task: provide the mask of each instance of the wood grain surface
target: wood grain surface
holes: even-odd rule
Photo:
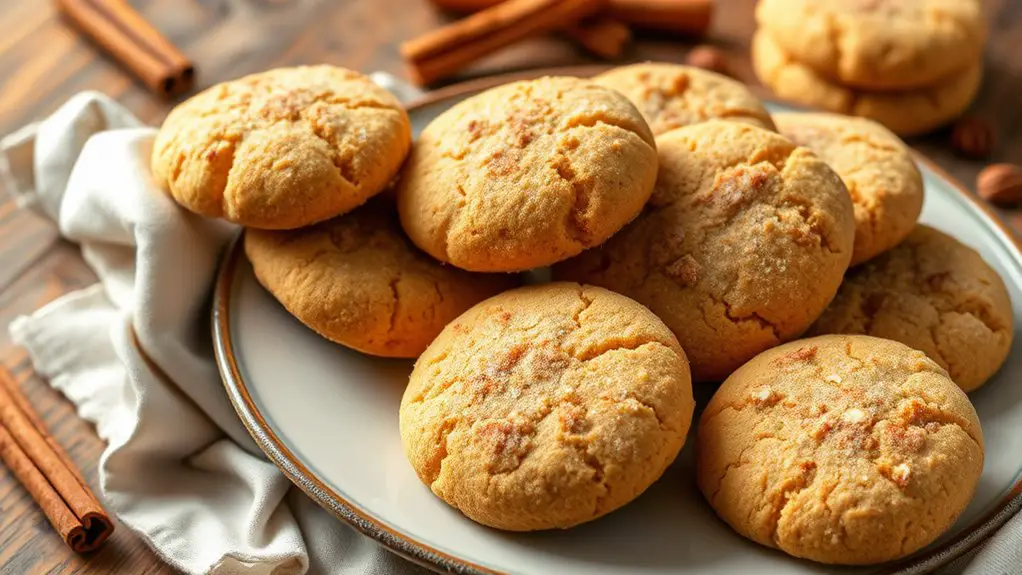
[[[398,44],[449,19],[421,0],[147,0],[132,2],[139,11],[195,61],[197,68],[197,89],[241,75],[277,66],[327,62],[367,72],[381,70],[407,77],[398,52]],[[175,103],[154,97],[61,20],[44,0],[0,0],[0,136],[51,113],[76,91],[97,90],[116,98],[145,121],[157,125]],[[66,292],[93,284],[95,277],[81,259],[76,246],[59,239],[52,224],[20,208],[0,188],[0,362],[14,372],[56,438],[66,448],[96,489],[96,466],[103,446],[90,425],[77,418],[70,404],[33,375],[26,353],[12,345],[5,327],[11,319],[30,312]],[[0,466],[0,573],[131,573],[172,572],[141,540],[122,527],[99,553],[78,557],[68,550],[14,478]],[[972,112],[993,122],[1000,137],[993,160],[1022,163],[1022,58],[1022,3],[1015,0],[985,0],[990,26],[984,86]],[[539,67],[597,62],[562,38],[533,39],[494,55],[452,80]],[[752,11],[756,0],[719,0],[715,22],[708,41],[722,48],[731,56],[735,73],[743,80],[755,84],[748,58],[748,41],[754,26]],[[662,60],[680,62],[695,40],[642,33],[621,61]],[[909,141],[969,187],[983,163],[956,158],[948,148],[946,131]],[[1005,213],[1016,229],[1022,228],[1022,217]]]

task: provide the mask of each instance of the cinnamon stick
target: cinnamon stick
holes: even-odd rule
[[[639,27],[683,34],[696,35],[704,35],[711,25],[714,8],[714,0],[609,0],[606,14],[609,16]]]
[[[0,458],[39,505],[54,528],[73,551],[80,553],[91,551],[101,546],[114,530],[114,525],[65,452],[58,448],[30,407],[17,385],[6,371],[0,368],[0,440]]]
[[[640,27],[688,35],[704,35],[710,26],[714,7],[714,0],[607,0],[604,15],[623,23]],[[441,9],[464,13],[476,12],[500,4],[503,0],[430,0]]]
[[[616,20],[606,17],[598,17],[567,26],[564,30],[564,34],[598,57],[606,59],[616,59],[621,55],[625,47],[630,41],[632,36],[631,31],[626,25]]]
[[[172,96],[189,90],[194,82],[194,66],[178,49],[126,2],[122,0],[55,0],[56,6],[63,16],[110,54],[137,77],[152,91],[163,96]]]
[[[603,0],[508,0],[500,4],[489,8],[403,44],[400,50],[407,61],[414,80],[421,84],[428,84],[454,73],[480,58],[527,37],[553,31],[598,12],[603,6]]]

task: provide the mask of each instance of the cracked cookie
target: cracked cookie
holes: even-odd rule
[[[600,285],[626,295],[649,307],[674,331],[691,362],[694,381],[720,381],[757,353],[800,335],[817,318],[835,294],[851,258],[855,227],[850,196],[836,173],[816,155],[773,132],[740,123],[715,120],[674,130],[657,138],[661,171],[647,211],[604,245],[554,267],[556,278]]]
[[[406,456],[423,482],[439,497],[476,522],[500,529],[518,531],[566,528],[600,517],[630,502],[656,481],[675,458],[686,439],[694,405],[687,360],[675,337],[657,317],[633,300],[600,288],[568,283],[548,283],[505,292],[477,305],[446,327],[417,361],[400,407],[400,432]]]
[[[676,128],[716,118],[748,123],[773,131],[774,125],[769,114],[762,104],[745,85],[722,75],[693,67],[663,63],[643,63],[613,69],[593,78],[594,82],[618,91],[630,99],[644,116],[654,134],[658,135]]]
[[[909,150],[899,138],[882,126],[868,119],[821,113],[782,113],[773,116],[779,132],[797,144],[809,148],[832,167],[845,183],[853,202],[856,224],[855,241],[851,265],[857,265],[897,245],[912,231],[921,212],[924,193],[922,177]]]
[[[220,218],[249,227],[268,229],[290,229],[309,225],[348,212],[382,190],[397,173],[411,145],[410,119],[394,96],[359,73],[322,64],[314,67],[282,68],[215,85],[174,108],[156,135],[152,156],[152,174],[180,205],[203,216]]]
[[[973,61],[947,78],[930,85],[909,90],[893,92],[863,91],[834,83],[820,76],[808,67],[789,56],[766,34],[759,30],[754,36],[752,42],[752,64],[757,77],[779,97],[789,101],[832,112],[869,118],[882,124],[897,134],[904,136],[926,133],[954,119],[967,109],[977,94],[982,80],[983,68],[981,61]]]
[[[986,27],[979,0],[761,0],[757,6],[756,18],[760,28],[786,52],[832,82],[872,90],[911,89],[946,81],[958,71],[980,60],[986,36]]]
[[[653,136],[641,115],[625,97],[612,90],[578,78],[548,77],[503,85],[470,98],[445,111],[425,128],[413,148],[397,190],[400,218],[407,233],[419,247],[436,258],[470,271],[519,271],[552,264],[601,243],[635,217],[648,199],[656,177],[657,159]]]
[[[1007,358],[1012,344],[1014,327],[1009,295],[1002,279],[975,251],[949,236],[930,227],[919,225],[899,246],[848,273],[835,299],[811,328],[809,334],[863,334],[895,340],[922,351],[949,372],[952,379],[966,392],[976,390],[997,371]]]
[[[258,281],[297,319],[327,339],[368,354],[390,357],[417,357],[447,323],[480,301],[515,285],[513,276],[473,274],[440,264],[418,250],[404,237],[391,206],[377,199],[351,213],[310,227],[290,231],[246,230],[244,239],[246,252]]]
[[[941,367],[921,353],[897,342],[872,337],[831,335],[792,342],[762,353],[731,375],[715,394],[700,418],[696,448],[697,485],[718,515],[738,533],[758,543],[803,558],[830,564],[873,564],[904,557],[936,540],[954,521],[972,498],[983,468],[984,451],[982,431],[974,407]]]

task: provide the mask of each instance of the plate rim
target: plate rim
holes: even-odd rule
[[[216,273],[211,309],[211,327],[216,364],[229,399],[246,429],[266,456],[297,486],[315,502],[338,518],[402,557],[429,569],[469,575],[499,575],[503,573],[442,551],[389,527],[358,504],[347,500],[321,480],[290,450],[265,419],[249,392],[238,366],[230,333],[230,303],[238,261],[243,255],[242,243],[244,235],[243,230],[229,244],[223,254]],[[1022,509],[1022,476],[995,508],[979,519],[978,525],[960,534],[923,556],[910,558],[884,566],[877,573],[905,575],[929,572],[944,566],[973,550]],[[411,112],[439,102],[513,81],[550,75],[561,75],[587,77],[611,67],[606,65],[584,65],[525,70],[471,79],[426,93],[407,104],[406,109]],[[1014,248],[1016,261],[1022,265],[1022,242],[1016,233],[991,206],[977,197],[945,170],[918,151],[911,149],[915,159],[947,183],[969,204],[980,211],[998,231],[1007,245]]]

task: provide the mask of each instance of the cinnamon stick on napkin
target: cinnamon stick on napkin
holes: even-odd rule
[[[96,550],[114,530],[114,525],[68,456],[50,436],[22,393],[17,383],[4,369],[0,367],[0,458],[40,506],[50,523],[73,551],[80,553]]]

